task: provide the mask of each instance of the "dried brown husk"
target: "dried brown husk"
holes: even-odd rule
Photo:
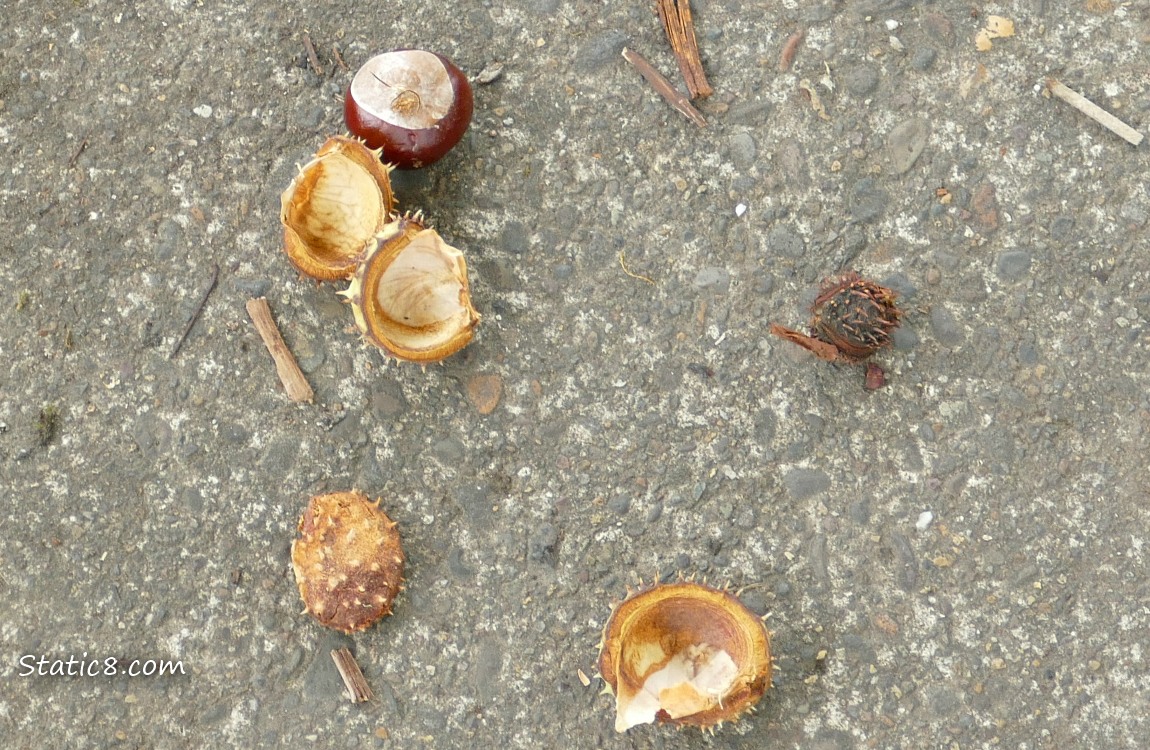
[[[898,328],[902,314],[896,304],[896,293],[890,289],[860,276],[854,271],[835,279],[825,280],[812,307],[812,330],[818,339],[833,344],[846,360],[860,361],[891,344],[893,331]]]
[[[379,161],[379,151],[374,151],[353,137],[335,136],[328,139],[316,154],[299,172],[281,196],[281,221],[284,227],[284,249],[293,265],[303,274],[322,281],[329,281],[350,278],[367,244],[392,218],[394,200],[389,177],[390,168]]]
[[[422,363],[438,361],[460,350],[471,341],[480,316],[471,303],[466,263],[462,252],[448,244],[433,230],[425,227],[421,215],[402,216],[386,226],[369,246],[366,254],[358,266],[350,286],[343,294],[351,304],[356,323],[366,340],[399,359]]]
[[[392,604],[402,585],[405,560],[396,523],[363,493],[352,491],[313,496],[299,522],[299,536],[293,543],[291,552],[293,568],[305,610],[324,626],[346,633],[363,630],[391,612]]]
[[[712,728],[734,720],[753,707],[770,685],[772,665],[769,647],[769,634],[762,620],[730,592],[694,582],[682,581],[639,590],[615,607],[604,631],[600,648],[599,671],[616,698],[616,730],[622,732],[640,723],[654,722]]]
[[[811,336],[777,324],[770,325],[770,332],[810,351],[821,359],[833,362],[858,363],[868,358],[882,348],[892,344],[894,331],[899,327],[903,314],[896,304],[896,292],[875,282],[863,278],[853,271],[836,278],[825,279],[820,286],[819,294],[812,305]],[[872,370],[869,383],[877,382]]]

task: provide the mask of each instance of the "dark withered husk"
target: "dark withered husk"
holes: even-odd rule
[[[861,276],[853,271],[840,277],[825,280],[820,287],[820,291],[811,308],[812,316],[810,336],[774,323],[770,327],[771,333],[807,349],[821,359],[832,362],[857,363],[864,361],[878,350],[891,344],[893,331],[899,326],[902,315],[895,302],[896,292]],[[881,388],[885,383],[885,375],[879,366],[871,365],[867,371],[865,387],[869,390]]]
[[[812,307],[812,329],[816,337],[834,345],[843,357],[853,360],[862,360],[891,343],[891,334],[899,325],[901,314],[895,303],[895,292],[874,282],[862,278],[854,271],[838,279],[825,281]]]

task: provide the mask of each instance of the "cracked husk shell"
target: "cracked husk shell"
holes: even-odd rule
[[[617,605],[605,627],[600,648],[598,669],[616,698],[616,730],[622,732],[641,723],[658,722],[712,728],[735,719],[755,705],[770,685],[772,665],[768,632],[762,620],[731,593],[694,582],[676,582],[641,590]]]
[[[351,304],[356,323],[366,340],[400,359],[422,363],[438,361],[456,352],[468,344],[480,319],[470,300],[466,262],[462,253],[448,244],[433,230],[425,227],[419,215],[401,217],[389,224],[377,235],[357,269],[350,286],[343,294]]]
[[[817,339],[833,344],[848,360],[861,361],[892,342],[891,335],[899,325],[902,314],[895,302],[896,294],[893,290],[861,277],[854,271],[835,279],[823,281],[819,295],[812,306],[812,328]]]
[[[352,275],[367,243],[390,221],[394,203],[389,176],[390,168],[379,161],[379,152],[369,149],[358,139],[335,135],[328,139],[312,159],[299,172],[281,196],[281,221],[284,227],[284,249],[293,265],[303,274],[322,281],[346,279]]]
[[[346,633],[363,630],[390,613],[394,599],[401,587],[405,559],[396,525],[380,508],[361,493],[352,491],[313,496],[299,522],[299,536],[293,543],[291,553],[295,576],[306,611],[324,626]]]

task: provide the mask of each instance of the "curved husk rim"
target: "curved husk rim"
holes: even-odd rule
[[[481,317],[471,304],[466,262],[462,252],[448,244],[433,230],[426,228],[418,214],[398,218],[386,226],[369,245],[366,254],[358,266],[348,289],[342,293],[350,301],[357,326],[368,341],[400,359],[424,363],[438,361],[454,353],[468,344]]]
[[[727,591],[689,581],[680,581],[642,589],[616,605],[605,627],[600,648],[599,671],[613,693],[619,694],[619,680],[627,680],[635,689],[655,669],[651,668],[641,675],[633,674],[628,661],[635,662],[628,650],[630,645],[651,635],[647,632],[661,628],[678,631],[663,634],[660,640],[663,650],[669,654],[677,653],[691,641],[707,643],[725,650],[734,660],[738,670],[727,692],[714,708],[673,719],[663,711],[656,718],[662,722],[707,728],[735,720],[756,704],[770,684],[772,665],[769,647],[769,633],[762,620],[735,596]]]
[[[379,161],[379,150],[371,150],[358,139],[345,136],[333,136],[327,140],[311,160],[303,166],[281,196],[281,221],[284,227],[284,249],[293,265],[302,273],[320,280],[346,279],[351,276],[368,243],[390,220],[395,205],[389,177],[390,168]]]

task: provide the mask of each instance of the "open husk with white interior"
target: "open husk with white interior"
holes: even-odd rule
[[[600,647],[599,670],[616,699],[616,730],[622,732],[639,724],[657,722],[712,728],[734,720],[754,706],[770,685],[772,665],[768,632],[762,620],[730,592],[694,582],[681,581],[639,590],[617,605],[605,627]]]
[[[399,359],[422,363],[438,361],[460,350],[470,342],[481,317],[471,303],[466,262],[461,251],[445,242],[436,231],[425,227],[420,214],[400,217],[385,227],[369,246],[347,290],[341,293],[351,304],[356,323],[366,340]]]
[[[328,139],[311,160],[301,168],[281,197],[281,221],[284,227],[284,249],[291,262],[301,273],[321,281],[330,281],[350,278],[369,241],[391,220],[395,202],[389,179],[390,167],[380,162],[378,151],[370,149],[357,139],[343,136],[335,136]]]

